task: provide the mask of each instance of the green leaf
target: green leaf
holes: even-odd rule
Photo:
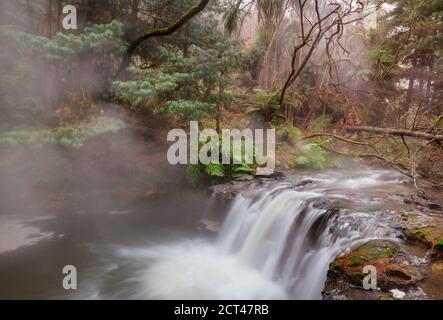
[[[215,163],[211,163],[207,165],[205,169],[206,173],[210,176],[217,177],[223,177],[225,176],[224,167],[222,164]]]
[[[253,170],[251,166],[247,164],[240,164],[238,165],[233,165],[232,168],[232,172],[231,174],[234,179],[238,179],[243,177],[246,175],[251,174]]]

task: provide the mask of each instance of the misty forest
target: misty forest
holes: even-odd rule
[[[443,0],[1,0],[0,11],[0,299],[354,299],[377,300],[410,299],[443,299]],[[171,164],[167,156],[173,141],[167,138],[171,129],[181,129],[188,137],[195,120],[200,130],[211,128],[221,142],[223,129],[275,130],[275,170],[264,170],[259,160],[246,161],[243,138],[239,156],[221,149],[218,156],[232,161]],[[65,285],[65,266],[75,267],[76,284]],[[195,148],[203,148],[202,139]],[[365,282],[368,273],[375,276]]]

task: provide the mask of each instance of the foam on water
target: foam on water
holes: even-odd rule
[[[146,272],[143,278],[143,283],[145,287],[146,298],[155,299],[283,299],[287,298],[285,291],[275,283],[265,277],[258,271],[242,263],[235,255],[221,254],[214,245],[203,241],[188,241],[184,243],[154,248],[149,255],[157,261]]]

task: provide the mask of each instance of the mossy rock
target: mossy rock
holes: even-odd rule
[[[354,256],[349,259],[351,260],[349,266],[353,267],[354,266],[363,266],[366,261],[367,263],[367,259],[365,257],[361,256]]]
[[[380,288],[385,289],[410,286],[419,282],[423,277],[416,267],[410,263],[404,264],[400,263],[405,260],[404,255],[396,244],[390,241],[378,240],[371,241],[359,247],[347,255],[337,258],[330,264],[328,276],[343,277],[347,279],[349,283],[355,286],[362,287],[362,282],[365,276],[363,272],[363,268],[368,265],[376,266],[377,274],[377,283]]]
[[[420,219],[416,217],[409,215],[404,217],[405,223],[404,232],[407,237],[412,240],[418,241],[426,245],[435,251],[439,253],[443,251],[443,225],[439,223],[432,223],[425,218]]]

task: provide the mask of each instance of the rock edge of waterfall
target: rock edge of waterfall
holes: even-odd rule
[[[414,195],[397,194],[396,196],[405,204],[405,211],[394,219],[395,228],[399,234],[399,241],[381,240],[371,240],[337,257],[331,262],[322,294],[323,299],[330,300],[355,300],[432,299],[422,290],[422,286],[425,281],[432,282],[437,273],[440,282],[443,276],[443,214],[440,200],[420,198]],[[268,184],[278,181],[287,181],[286,172],[273,177],[248,179],[212,186],[210,190],[219,202],[226,205],[238,195],[247,193],[264,187]],[[363,280],[365,276],[362,269],[367,265],[374,265],[377,270],[377,289],[367,290],[363,288]],[[330,211],[339,210],[334,201],[326,197],[317,199],[315,205]],[[294,183],[292,178],[293,187],[299,191],[315,182],[310,179],[301,179]],[[405,250],[406,247],[413,247],[415,251],[421,250],[423,257],[419,258]]]

